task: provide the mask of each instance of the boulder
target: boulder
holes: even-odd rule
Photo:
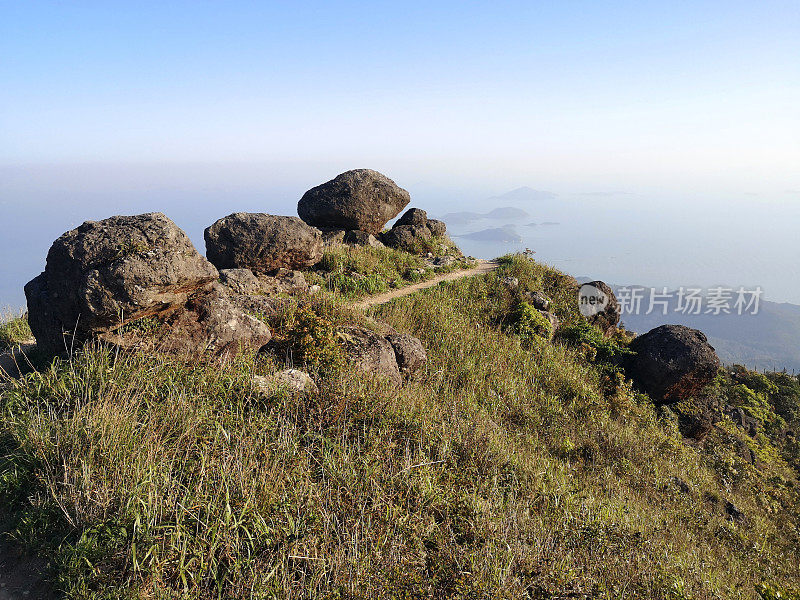
[[[646,392],[658,404],[672,404],[689,398],[697,394],[716,377],[720,362],[714,349],[708,342],[706,336],[700,331],[679,325],[663,325],[635,338],[628,347],[637,354],[626,360],[626,371],[640,389]]]
[[[410,201],[409,193],[383,174],[367,169],[358,169],[342,173],[332,180],[311,189],[304,194],[298,204],[298,213],[301,219],[312,226],[323,228],[340,228],[348,230],[359,230],[376,235],[381,231],[387,222],[395,217]]]
[[[319,392],[317,385],[307,373],[297,369],[285,369],[269,376],[253,376],[253,383],[256,390],[262,395],[269,396],[280,390],[285,390],[292,394],[315,394]]]
[[[357,246],[384,247],[384,244],[381,242],[373,235],[364,231],[358,230],[350,230],[345,233],[343,240],[345,244]]]
[[[616,329],[620,320],[621,309],[611,287],[601,281],[594,281],[581,285],[579,289],[579,310],[587,318],[588,322],[596,327],[607,336],[611,335]]]
[[[219,220],[205,230],[206,253],[209,260],[221,269],[247,268],[258,274],[281,268],[299,269],[315,265],[323,256],[323,242],[321,232],[315,228],[309,226],[297,217],[277,216],[260,213],[234,213]]]
[[[446,234],[446,225],[443,221],[432,219],[427,219],[427,227],[433,236],[438,237],[444,237]]]
[[[419,339],[413,336],[406,334],[391,334],[386,337],[394,350],[397,364],[402,374],[408,377],[411,376],[424,366],[427,361],[427,354],[424,347]]]
[[[341,336],[344,349],[349,359],[355,367],[364,372],[381,376],[387,379],[395,385],[400,385],[403,380],[397,361],[395,351],[391,343],[384,337],[370,330],[361,327],[351,326],[342,329]]]
[[[234,294],[255,294],[262,290],[262,284],[250,269],[223,269],[219,271],[220,275],[220,282]]]
[[[303,273],[301,271],[286,269],[279,269],[272,272],[268,275],[261,275],[258,277],[260,285],[261,293],[274,295],[283,293],[292,295],[300,292],[304,292],[308,290],[308,284]]]
[[[220,286],[216,286],[210,292],[192,297],[185,306],[168,317],[164,322],[167,328],[160,345],[163,350],[194,355],[208,353],[219,356],[226,355],[233,355],[245,350],[259,350],[271,340],[271,332],[266,324],[236,307]]]
[[[550,312],[543,310],[537,309],[542,316],[550,322],[551,328],[549,337],[551,340],[560,326],[560,321],[558,317],[554,314]]]
[[[58,238],[50,248],[44,272],[25,286],[30,324],[39,348],[49,353],[65,352],[95,334],[110,331],[129,321],[149,316],[165,314],[184,304],[193,294],[206,289],[219,277],[216,268],[197,252],[186,234],[161,212],[133,216],[115,216],[98,222],[88,221]]]
[[[418,208],[411,208],[404,213],[396,222],[393,227],[404,226],[427,226],[428,220],[426,211]]]
[[[532,292],[523,292],[522,297],[523,300],[530,303],[535,309],[542,311],[548,311],[551,304],[551,300],[546,295],[539,291]]]
[[[347,230],[341,229],[323,229],[321,230],[324,247],[329,247],[345,244],[344,240]]]
[[[425,243],[432,238],[431,234],[427,226],[415,225],[403,225],[397,226],[382,234],[381,240],[386,246],[412,253],[418,253],[425,248]]]

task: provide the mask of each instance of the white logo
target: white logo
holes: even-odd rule
[[[588,317],[595,315],[603,311],[607,306],[609,302],[608,296],[601,289],[589,284],[583,284],[580,288],[578,296],[579,302],[579,310],[583,316]]]

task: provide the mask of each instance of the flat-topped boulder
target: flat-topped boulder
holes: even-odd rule
[[[323,256],[323,244],[322,235],[320,231],[296,217],[270,215],[263,213],[234,213],[217,221],[205,230],[206,254],[209,260],[220,269],[249,269],[257,273],[265,273],[282,268],[291,269],[302,269],[316,264]]]
[[[164,314],[184,304],[194,294],[207,289],[218,277],[217,269],[197,252],[186,234],[161,212],[132,216],[115,216],[99,221],[88,221],[59,237],[49,249],[45,271],[25,286],[30,326],[40,349],[50,353],[64,352],[96,333],[112,330],[127,322],[152,315]]]
[[[329,181],[310,189],[303,195],[298,204],[298,213],[301,219],[312,226],[328,229],[360,230],[376,236],[390,220],[397,216],[410,201],[409,193],[383,174],[369,169],[356,169],[341,174]]]

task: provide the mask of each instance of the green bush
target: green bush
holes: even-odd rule
[[[520,338],[527,344],[535,344],[542,340],[549,340],[553,333],[551,321],[530,304],[526,302],[521,302],[511,316],[513,329]]]
[[[25,315],[21,315],[16,317],[3,318],[0,322],[0,350],[6,349],[32,337],[32,333]]]
[[[577,319],[572,322],[561,326],[557,333],[557,338],[572,347],[582,348],[590,360],[604,362],[617,362],[627,356],[634,354],[627,346],[628,341],[622,332],[607,338],[597,329],[583,319]]]

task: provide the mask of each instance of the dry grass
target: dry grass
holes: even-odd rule
[[[430,360],[421,378],[397,390],[344,369],[325,372],[319,395],[260,397],[252,387],[251,375],[270,372],[275,366],[251,355],[223,364],[187,364],[164,356],[114,355],[99,347],[19,381],[0,393],[1,502],[11,508],[16,539],[55,558],[60,585],[71,598],[719,598],[754,598],[762,580],[789,587],[798,583],[796,478],[781,487],[770,480],[778,471],[748,472],[733,484],[722,475],[718,461],[735,461],[735,451],[721,444],[712,452],[683,444],[674,423],[622,381],[609,386],[608,374],[573,349],[544,342],[525,348],[504,324],[514,300],[500,278],[511,273],[525,286],[546,290],[563,320],[576,318],[569,280],[543,266],[520,258],[505,261],[501,272],[443,285],[374,309],[374,316],[423,339]],[[312,308],[336,324],[350,320],[348,309],[328,299]],[[730,500],[747,516],[743,522],[732,521],[723,508]]]

